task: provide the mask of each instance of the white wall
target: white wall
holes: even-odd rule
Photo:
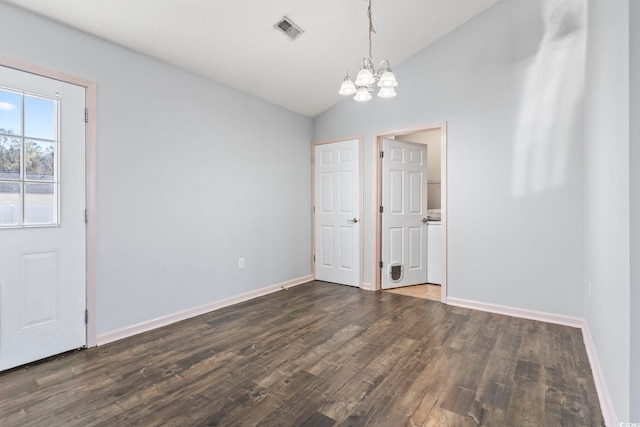
[[[97,252],[97,330],[99,334],[306,275],[311,274],[310,171],[312,120],[159,62],[0,3],[0,54],[95,81],[98,87]],[[237,270],[237,257],[245,257],[246,270]]]
[[[631,421],[629,396],[630,384],[630,308],[629,169],[629,0],[589,0],[589,30],[588,34],[584,165],[585,175],[585,282],[591,282],[591,300],[585,287],[586,316],[618,418],[623,422]]]
[[[630,390],[630,419],[640,421],[640,110],[640,3],[636,1],[629,1],[630,13],[630,126],[630,212],[631,244],[630,248],[631,270],[631,289],[630,306],[631,325],[630,329],[631,345],[630,359],[631,363]]]
[[[362,104],[347,99],[316,118],[314,139],[319,140],[363,133],[365,140],[364,183],[371,183],[373,160],[373,134],[448,122],[448,292],[451,297],[574,316],[582,316],[582,218],[583,187],[582,179],[581,117],[584,27],[578,16],[558,42],[552,38],[552,30],[545,31],[542,1],[504,0],[403,63],[393,67],[399,82],[397,98],[385,100],[378,99]],[[365,226],[365,281],[371,283],[373,248],[371,226]],[[371,186],[366,186],[364,207],[372,207]],[[372,208],[363,215],[367,225],[374,220]]]

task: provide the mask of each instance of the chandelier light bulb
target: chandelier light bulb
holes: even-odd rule
[[[372,99],[371,93],[369,92],[368,88],[364,87],[360,87],[357,91],[354,97],[354,100],[360,102],[364,102],[368,101]]]
[[[362,68],[359,72],[356,79],[355,84],[355,85],[360,87],[373,85],[375,83],[375,79],[371,70],[366,68]]]
[[[354,84],[352,80],[347,76],[344,80],[342,84],[338,93],[341,95],[351,95],[355,93],[356,93],[357,89]]]
[[[394,88],[392,87],[381,87],[379,91],[378,92],[377,96],[381,98],[391,98],[396,96],[397,94]]]
[[[380,78],[377,85],[382,88],[393,88],[397,86],[398,84],[394,75],[390,70],[388,70],[383,73]]]

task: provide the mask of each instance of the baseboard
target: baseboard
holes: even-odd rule
[[[371,283],[363,282],[360,287],[361,289],[366,290],[373,291],[375,290],[373,285]]]
[[[238,295],[223,300],[211,302],[206,304],[139,323],[116,330],[97,335],[96,341],[98,346],[102,345],[161,327],[229,306],[281,290],[293,287],[313,280],[313,275],[308,275]]]
[[[580,318],[549,313],[500,305],[448,297],[446,304],[488,312],[516,317],[568,326],[578,328],[582,328],[585,319]]]
[[[603,417],[607,426],[616,426],[620,425],[611,398],[599,360],[595,346],[586,320],[582,318],[573,317],[517,308],[486,303],[448,297],[446,302],[450,305],[510,316],[540,321],[573,327],[581,329],[584,343],[594,380]]]
[[[582,332],[584,343],[591,367],[592,372],[604,419],[607,426],[617,426],[622,425],[619,421],[611,398],[597,353],[595,346],[587,321],[583,319]]]

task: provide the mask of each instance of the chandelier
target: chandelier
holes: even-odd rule
[[[372,21],[371,0],[369,0],[368,9],[369,31],[369,54],[367,58],[363,58],[363,63],[358,72],[354,82],[349,75],[350,71],[358,68],[357,66],[353,66],[348,69],[339,91],[339,95],[354,95],[354,100],[361,102],[368,101],[372,98],[372,94],[376,86],[379,87],[378,96],[382,98],[390,98],[396,96],[395,88],[398,84],[390,67],[389,61],[385,59],[380,62],[377,71],[374,67],[372,57],[372,33],[375,33]]]

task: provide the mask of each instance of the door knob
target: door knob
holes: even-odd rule
[[[357,223],[358,221],[358,219],[356,218],[352,218],[354,219],[347,220],[347,222],[352,223]]]
[[[428,218],[424,218],[420,221],[424,224],[425,222],[426,224],[428,220],[426,219]]]

